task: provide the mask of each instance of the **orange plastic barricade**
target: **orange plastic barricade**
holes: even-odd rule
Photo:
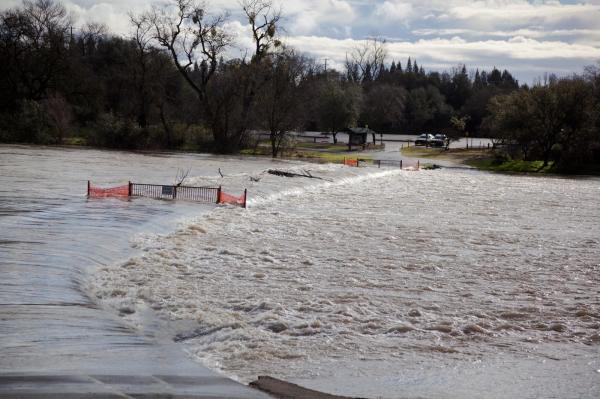
[[[116,187],[107,188],[103,188],[94,186],[88,181],[88,197],[130,197],[130,184],[125,185]]]
[[[245,189],[243,195],[239,197],[234,196],[226,193],[219,189],[218,196],[218,203],[237,205],[241,206],[245,208],[246,206],[246,202],[247,192]]]
[[[344,158],[344,165],[349,166],[358,167],[358,159],[352,160],[354,159],[348,159]]]

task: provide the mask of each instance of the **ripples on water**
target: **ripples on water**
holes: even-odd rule
[[[150,354],[152,350],[137,351],[139,346],[154,347],[153,341],[145,338],[110,313],[98,308],[85,289],[89,274],[99,267],[110,265],[131,255],[130,238],[142,232],[165,232],[173,230],[180,219],[207,212],[213,206],[142,199],[128,201],[113,199],[86,199],[85,192],[88,178],[100,185],[118,185],[130,180],[152,183],[171,183],[180,168],[191,168],[198,175],[216,176],[219,165],[227,173],[240,173],[224,159],[203,156],[183,155],[137,154],[117,152],[0,145],[0,372],[98,372],[109,367],[119,368],[122,363],[139,373],[147,368],[156,372],[157,362],[172,357],[170,353]],[[257,162],[250,162],[239,169],[252,169]],[[265,169],[264,161],[258,169]]]
[[[596,179],[532,178],[449,171],[418,172],[380,171],[333,166],[299,165],[330,181],[279,178],[265,173],[271,162],[184,155],[161,155],[6,146],[0,148],[0,372],[97,371],[98,365],[125,363],[140,373],[165,360],[163,353],[140,360],[138,346],[153,348],[157,340],[175,341],[199,361],[244,381],[264,373],[295,380],[306,385],[352,395],[395,397],[549,397],[596,398],[599,391],[599,219],[600,182]],[[192,184],[223,184],[234,192],[250,188],[250,210],[160,201],[86,200],[84,193],[87,178],[101,185],[119,185],[128,180],[156,183],[171,182],[179,168],[192,167]],[[171,235],[177,221],[194,217]],[[131,255],[131,238],[138,255],[125,261]],[[227,175],[217,179],[218,167]]]
[[[219,208],[166,238],[138,241],[142,254],[115,268],[104,268],[93,283],[96,296],[112,307],[130,309],[129,321],[136,323],[136,309],[152,308],[170,322],[174,338],[198,359],[238,379],[249,380],[262,373],[299,380],[316,387],[328,387],[340,393],[397,397],[399,391],[417,396],[448,397],[448,387],[454,386],[453,398],[485,393],[490,397],[501,397],[507,392],[522,396],[595,397],[599,390],[600,296],[600,213],[599,209],[600,183],[597,179],[571,179],[518,177],[464,171],[380,172],[323,167],[314,167],[332,181],[311,186],[265,174],[252,190],[261,198],[250,202],[250,210]],[[483,359],[490,362],[484,372],[475,373],[472,364]],[[460,369],[460,373],[429,371],[441,364]],[[494,386],[490,381],[509,380],[515,388]],[[564,366],[546,365],[548,358]],[[559,368],[570,367],[567,378]],[[362,378],[364,387],[351,383]]]

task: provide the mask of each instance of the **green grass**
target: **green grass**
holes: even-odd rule
[[[467,161],[467,164],[480,169],[499,172],[520,173],[549,173],[553,171],[554,162],[550,162],[544,168],[543,161],[538,160],[534,161],[513,160],[504,162],[499,164],[492,159],[474,159]]]
[[[458,162],[483,170],[507,173],[555,173],[553,162],[550,162],[543,168],[543,161],[539,160],[531,161],[515,160],[505,161],[501,163],[494,159],[494,153],[486,149],[451,149],[447,151],[443,149],[436,148],[414,147],[406,147],[402,149],[402,154],[415,157],[452,160]]]
[[[294,151],[292,154],[285,153],[283,158],[313,159],[317,159],[324,162],[339,163],[343,162],[344,158],[353,159],[359,158],[362,160],[372,160],[372,156],[369,155],[341,153],[337,152],[319,151]],[[270,156],[271,154],[270,148],[262,147],[258,146],[256,150],[252,149],[246,149],[239,152],[244,155],[261,156]]]
[[[296,144],[296,148],[301,149],[316,149],[326,151],[338,152],[342,152],[347,151],[347,145],[345,144],[320,143],[315,143],[304,142]]]
[[[298,158],[316,158],[321,159],[328,162],[337,163],[341,163],[345,158],[350,159],[354,159],[359,158],[362,160],[372,160],[372,157],[367,155],[344,154],[324,152],[303,152],[305,151],[296,153],[293,157]]]

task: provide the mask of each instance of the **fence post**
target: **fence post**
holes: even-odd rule
[[[381,160],[378,160],[378,168],[381,168]]]
[[[403,167],[403,160],[400,160],[400,168],[402,171]]]
[[[247,189],[245,189],[244,192],[244,202],[243,207],[246,208],[247,194]]]
[[[357,156],[356,163],[356,167],[359,167],[359,159]]]
[[[89,198],[90,194],[90,186],[91,184],[89,180],[87,182],[87,195]]]
[[[133,185],[131,181],[129,181],[128,184],[128,197],[132,197],[132,190],[133,192],[132,187]]]
[[[220,202],[221,195],[221,191],[222,189],[220,185],[217,190],[217,196],[216,203],[219,204]]]
[[[417,164],[417,170],[420,170],[420,162],[418,159]]]

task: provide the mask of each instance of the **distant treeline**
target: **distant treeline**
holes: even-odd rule
[[[365,40],[349,54],[343,72],[329,69],[280,42],[280,13],[269,0],[245,0],[240,2],[253,38],[254,48],[241,58],[227,58],[235,39],[227,29],[225,14],[212,14],[195,0],[177,0],[140,15],[130,14],[131,33],[127,38],[111,34],[104,25],[91,24],[76,30],[65,8],[54,0],[36,0],[0,13],[0,141],[50,144],[77,143],[115,148],[182,148],[232,153],[253,144],[253,130],[269,131],[274,157],[288,144],[288,132],[295,130],[317,130],[335,133],[349,126],[367,126],[379,132],[411,134],[440,131],[454,137],[466,135],[495,137],[508,149],[511,156],[566,162],[591,160],[598,143],[598,107],[600,103],[600,75],[597,67],[589,67],[585,75],[560,79],[551,76],[531,87],[522,85],[506,70],[470,71],[463,64],[449,72],[426,72],[416,59],[388,60],[385,40]]]

